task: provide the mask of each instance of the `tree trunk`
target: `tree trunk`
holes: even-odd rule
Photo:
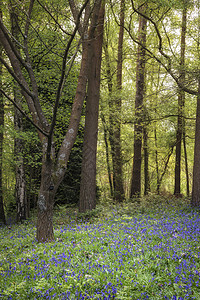
[[[4,120],[4,109],[3,96],[1,92],[0,94],[0,223],[6,224],[6,220],[5,215],[3,201],[3,185],[2,178],[3,172],[2,168],[3,150],[3,138]],[[2,85],[2,65],[0,62],[0,85]],[[0,53],[2,53],[2,47],[0,43]]]
[[[119,94],[114,101],[115,116],[115,120],[113,125],[113,138],[112,136],[113,142],[113,170],[114,192],[114,198],[117,202],[121,202],[124,200],[125,196],[123,184],[122,158],[121,147],[121,108],[122,102],[121,98],[122,84],[122,74],[123,52],[123,47],[124,25],[124,19],[125,1],[121,0],[120,15],[120,25],[118,41],[118,48],[117,71],[117,90]]]
[[[93,210],[96,206],[96,153],[97,147],[98,125],[99,98],[100,86],[100,77],[101,65],[102,51],[103,35],[104,13],[104,1],[99,5],[98,18],[98,24],[95,36],[95,38],[90,41],[89,52],[90,62],[89,66],[88,79],[88,92],[86,104],[85,128],[84,137],[83,149],[82,166],[81,175],[80,194],[79,211],[84,212],[87,210]]]
[[[194,155],[193,174],[193,181],[192,194],[191,205],[194,207],[200,207],[200,154],[199,156],[200,150],[200,79],[199,77],[198,90],[199,92],[197,98],[197,102],[196,119],[195,138]]]
[[[110,146],[111,147],[112,165],[112,172],[113,176],[111,178],[111,174],[110,165],[109,166],[107,162],[107,168],[108,168],[110,172],[109,179],[111,195],[114,201],[114,188],[115,186],[114,181],[115,183],[114,176],[115,171],[114,168],[114,161],[113,163],[114,149],[113,137],[114,127],[114,119],[115,111],[113,105],[114,102],[112,98],[113,86],[112,78],[110,61],[109,56],[108,49],[108,45],[105,38],[103,46],[105,54],[106,70],[107,79],[109,98],[109,102],[108,100],[109,108],[109,125],[108,129]]]
[[[96,11],[98,7],[100,1],[96,1],[91,20],[91,24],[87,33],[87,27],[84,27],[84,36],[86,38],[82,43],[83,48],[82,53],[81,69],[80,70],[75,97],[70,118],[68,129],[59,151],[57,157],[55,164],[53,159],[50,158],[55,156],[52,154],[47,161],[46,157],[45,142],[44,143],[43,162],[41,178],[41,184],[38,201],[38,210],[37,233],[37,239],[41,242],[50,241],[54,239],[53,228],[53,207],[55,195],[59,186],[63,179],[65,174],[70,153],[76,138],[77,133],[80,120],[83,102],[85,98],[86,86],[88,74],[88,69],[90,61],[89,50],[90,43],[92,39],[95,29],[97,25],[96,15]],[[75,17],[77,20],[76,12],[74,10]],[[53,150],[53,143],[52,148]]]
[[[54,201],[56,190],[55,191],[52,175],[53,167],[53,163],[52,159],[46,159],[46,153],[45,144],[44,146],[44,151],[42,168],[41,177],[41,183],[38,200],[38,206],[37,204],[38,209],[37,218],[37,232],[36,237],[39,242],[43,242],[52,241],[54,240],[53,223],[53,209]]]
[[[15,195],[17,207],[17,221],[21,221],[27,219],[29,216],[29,212],[27,198],[26,188],[25,171],[22,150],[23,152],[23,141],[19,138],[15,138],[15,152],[16,174]],[[17,122],[16,119],[16,114],[20,113],[15,111],[15,112],[15,129],[17,129],[16,124],[20,125],[19,124],[20,119],[19,118]],[[21,127],[19,130],[21,131]]]
[[[143,145],[144,151],[144,195],[148,195],[148,194],[150,190],[149,172],[149,161],[148,144],[148,137],[146,125],[143,128],[143,135],[144,147]]]
[[[27,199],[26,186],[25,173],[23,153],[23,149],[24,147],[22,138],[19,137],[23,130],[23,117],[17,108],[14,108],[14,124],[18,137],[15,138],[14,152],[15,154],[15,165],[16,163],[15,172],[16,179],[15,188],[15,194],[17,209],[17,221],[21,221],[26,219],[29,217],[29,213]],[[20,36],[19,28],[19,24],[18,15],[12,1],[10,3],[10,14],[12,33],[13,37],[17,40],[19,40],[19,34]],[[20,98],[21,94],[19,88],[15,83],[13,88],[15,101],[21,108]],[[16,42],[14,47],[20,51],[20,50]]]
[[[186,142],[185,126],[185,121],[184,123],[183,128],[183,145],[184,149],[185,165],[186,181],[186,187],[187,195],[189,198],[190,192],[189,178],[188,163],[187,153]]]
[[[69,123],[68,129],[62,144],[59,151],[56,163],[52,160],[46,160],[46,154],[45,143],[44,141],[43,159],[41,177],[41,184],[38,199],[37,232],[37,241],[42,242],[50,241],[54,239],[53,226],[53,207],[55,195],[58,188],[64,177],[66,170],[71,150],[75,141],[78,130],[81,115],[82,107],[85,97],[87,78],[89,61],[88,60],[88,42],[83,40],[83,45],[81,66],[77,86],[76,93],[73,105]]]
[[[131,187],[130,196],[131,198],[135,196],[140,196],[141,192],[141,166],[142,158],[141,154],[142,144],[142,131],[143,109],[143,101],[145,90],[145,50],[142,46],[146,46],[146,32],[147,20],[140,15],[139,18],[139,26],[138,39],[140,44],[138,46],[137,62],[136,73],[136,85],[135,108],[135,113],[134,136],[134,152],[133,165],[132,174]]]
[[[111,197],[113,198],[113,185],[111,173],[110,162],[109,155],[108,138],[108,131],[105,118],[102,112],[101,117],[103,125],[104,134],[104,138],[106,150],[106,159],[107,165],[108,175],[110,190]]]
[[[156,171],[156,191],[159,196],[160,191],[160,187],[159,178],[160,177],[159,172],[158,157],[158,152],[157,148],[158,150],[157,141],[157,135],[156,124],[155,127],[154,131],[155,143],[155,155]]]
[[[176,148],[175,169],[175,182],[174,195],[179,196],[180,196],[181,192],[181,148],[183,132],[183,117],[184,107],[185,97],[185,93],[183,90],[179,90],[178,101],[178,120],[176,138]],[[184,83],[185,79],[185,73],[184,69],[185,61],[185,49],[186,29],[186,21],[187,11],[188,10],[184,9],[182,15],[182,22],[181,43],[181,48],[180,69],[180,81]]]
[[[157,186],[157,194],[161,193],[160,192],[160,187],[164,176],[167,170],[168,164],[171,156],[173,152],[174,146],[172,146],[168,153],[167,158],[166,156],[166,161],[164,167],[163,172],[162,172],[160,177],[159,178]]]
[[[105,56],[106,64],[106,70],[108,81],[109,99],[110,97],[109,104],[109,138],[111,149],[112,160],[113,174],[113,186],[114,190],[113,195],[113,199],[117,202],[121,202],[125,199],[125,194],[123,184],[122,156],[121,149],[121,107],[122,99],[121,101],[122,79],[122,74],[123,52],[123,47],[124,25],[124,19],[125,1],[121,0],[120,7],[120,26],[118,40],[118,48],[117,71],[117,85],[116,87],[118,95],[113,98],[112,94],[113,90],[113,85],[108,51],[108,47],[107,43],[104,43]]]

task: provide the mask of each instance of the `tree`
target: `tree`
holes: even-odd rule
[[[3,137],[4,119],[4,103],[3,96],[4,95],[0,94],[0,223],[6,224],[6,220],[5,216],[3,198],[3,191],[2,174],[2,164],[3,146]],[[2,86],[2,63],[0,63],[0,86]],[[3,48],[0,42],[0,53],[2,56],[2,52]]]
[[[91,16],[90,29],[87,35],[88,14],[86,9],[84,24],[81,24],[80,20],[83,12],[88,4],[88,0],[84,2],[79,11],[74,4],[72,12],[77,14],[74,31],[68,35],[68,41],[64,51],[60,79],[56,94],[51,123],[49,123],[41,106],[36,78],[33,71],[29,49],[29,36],[31,21],[31,16],[34,11],[34,1],[31,0],[27,9],[25,23],[22,32],[24,44],[21,48],[23,52],[23,57],[16,48],[2,18],[0,20],[0,39],[10,62],[10,66],[1,56],[0,60],[4,65],[7,70],[19,85],[23,96],[26,101],[31,117],[26,116],[32,124],[36,127],[42,147],[42,161],[41,182],[38,200],[37,235],[37,240],[40,242],[50,241],[54,239],[53,226],[53,208],[55,195],[59,186],[63,179],[66,170],[70,152],[75,141],[81,114],[82,103],[85,97],[85,92],[87,79],[88,57],[88,48],[89,42],[93,39],[95,30],[97,23],[99,0],[96,0],[91,8],[92,15]],[[55,146],[53,137],[57,114],[58,106],[67,74],[66,71],[66,63],[70,47],[78,30],[81,32],[82,42],[82,58],[79,77],[77,85],[77,89],[73,105],[68,128],[59,150],[56,154],[55,152]],[[4,89],[0,91],[24,114],[25,114],[13,99],[8,95]],[[26,72],[26,77],[23,73]],[[70,71],[70,65],[68,71]]]
[[[113,183],[111,170],[110,163],[109,146],[109,130],[103,112],[101,112],[101,118],[103,127],[104,135],[104,139],[106,151],[106,160],[108,176],[110,189],[110,194],[113,199],[114,192],[113,189]]]
[[[88,86],[86,104],[85,126],[83,147],[82,168],[81,173],[80,196],[79,211],[84,212],[87,210],[93,210],[96,206],[96,154],[97,148],[98,126],[98,119],[100,88],[101,61],[102,57],[103,31],[104,21],[105,5],[105,1],[100,2],[99,9],[99,13],[97,13],[98,20],[98,24],[96,32],[94,37],[91,41],[89,47],[89,54],[90,60],[88,74]]]
[[[200,100],[199,78],[199,74],[198,61],[196,61],[196,70],[190,70],[190,66],[185,67],[187,75],[187,79],[183,82],[177,74],[176,69],[176,63],[174,63],[173,58],[176,56],[171,56],[164,50],[163,43],[163,38],[158,25],[154,20],[136,9],[132,0],[132,4],[134,11],[138,13],[145,18],[150,21],[154,28],[158,39],[158,50],[161,57],[155,54],[148,48],[144,47],[148,54],[158,62],[162,66],[175,82],[179,89],[191,95],[196,95],[197,97],[196,123],[195,138],[194,160],[193,171],[193,181],[192,196],[191,205],[195,207],[199,207],[200,203],[200,188],[199,184],[200,180],[200,171],[199,173],[200,166],[200,162],[198,154],[200,150],[200,123],[199,119],[200,111]],[[197,37],[195,40],[197,52],[193,58],[199,58],[199,15],[197,18],[198,29],[197,32]],[[185,7],[189,7],[192,3],[184,1],[173,3],[176,5]],[[193,4],[199,13],[199,2]],[[171,42],[169,36],[167,36],[169,47],[171,47]]]
[[[175,170],[175,180],[174,195],[179,196],[180,196],[181,192],[180,183],[181,185],[181,148],[183,133],[183,121],[184,115],[183,117],[184,109],[185,95],[184,91],[181,89],[179,90],[178,99],[178,119],[177,123],[176,144],[176,149]],[[182,14],[182,20],[181,41],[181,47],[180,68],[180,76],[179,80],[183,82],[185,81],[185,71],[184,67],[185,61],[185,50],[186,30],[186,24],[187,10],[188,9],[184,8]]]
[[[109,178],[111,192],[112,190],[111,195],[114,201],[118,202],[122,202],[125,196],[123,182],[123,162],[121,144],[121,127],[122,119],[121,121],[122,101],[122,76],[124,55],[123,54],[124,32],[125,3],[126,1],[120,0],[119,11],[119,20],[118,22],[114,6],[119,6],[116,2],[111,3],[110,7],[108,8],[108,16],[109,14],[109,8],[111,9],[115,21],[114,24],[107,22],[106,25],[106,29],[104,35],[104,41],[103,45],[105,60],[105,74],[108,92],[108,111],[109,119],[106,123],[106,117],[104,117],[103,125],[104,127],[104,133],[107,134],[106,129],[109,134],[109,140],[111,152],[112,162],[112,168],[110,168],[108,160],[107,161],[108,170],[112,169],[112,181],[109,174]],[[117,31],[119,27],[118,37],[115,37],[117,45],[116,54],[115,53],[115,49],[112,49],[112,43],[116,44],[113,40],[113,33]],[[112,27],[116,25],[117,30]],[[104,111],[105,116],[107,111]]]
[[[113,142],[113,134],[114,120],[113,122],[114,114],[114,110],[112,106],[113,101],[112,97],[113,89],[113,76],[112,76],[110,60],[108,49],[108,42],[106,37],[105,37],[103,42],[103,46],[105,58],[106,70],[106,76],[108,89],[109,99],[108,101],[109,105],[109,122],[106,122],[106,119],[103,112],[102,111],[101,115],[104,131],[104,137],[106,148],[106,158],[108,174],[109,179],[110,191],[111,197],[114,198],[114,175],[115,169],[114,171],[113,155],[114,151]],[[112,160],[112,164],[111,162],[112,167],[110,166],[109,155],[109,143],[110,141]]]
[[[142,131],[143,109],[143,101],[145,90],[145,64],[146,56],[145,58],[146,36],[147,19],[140,15],[139,18],[138,41],[137,65],[136,70],[136,85],[135,108],[135,112],[134,135],[134,152],[133,165],[131,185],[130,197],[140,196],[141,190],[141,167],[142,157],[141,153],[142,147]],[[139,8],[144,12],[145,8],[146,9],[145,5]]]
[[[14,106],[14,124],[17,135],[15,139],[15,162],[16,166],[15,171],[16,180],[15,187],[15,194],[17,209],[17,221],[21,221],[27,219],[29,215],[29,211],[28,206],[26,189],[25,170],[24,166],[23,149],[24,147],[22,138],[20,136],[23,131],[23,117],[20,111]],[[17,13],[12,1],[10,1],[10,10],[11,30],[12,36],[16,39],[14,40],[19,40],[20,30],[19,32],[20,27]],[[20,99],[21,95],[19,88],[16,84],[14,84],[13,91],[15,102],[21,107]],[[13,42],[16,48],[20,53],[20,49],[17,43]]]
[[[144,161],[144,195],[148,195],[148,194],[150,190],[149,170],[149,155],[148,144],[148,140],[147,121],[146,121],[143,127],[143,143]]]
[[[200,160],[199,152],[200,150],[200,77],[199,80],[199,86],[197,98],[196,120],[195,137],[194,157],[193,174],[193,179],[192,194],[191,205],[194,207],[199,207],[200,205]]]
[[[112,135],[110,138],[112,150],[113,166],[113,171],[114,199],[118,202],[123,202],[125,195],[123,185],[122,159],[121,146],[121,108],[122,102],[121,98],[122,84],[122,74],[123,52],[123,47],[124,27],[125,5],[125,1],[121,0],[120,7],[120,17],[118,42],[118,46],[117,69],[117,91],[119,95],[117,95],[112,106],[115,111],[115,115],[112,126],[113,130]]]

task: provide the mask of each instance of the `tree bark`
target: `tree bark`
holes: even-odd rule
[[[111,67],[109,59],[108,46],[105,41],[104,46],[106,65],[106,69],[108,85],[109,97],[109,138],[111,149],[112,160],[113,178],[113,199],[117,202],[121,202],[125,199],[125,195],[123,183],[123,176],[121,144],[121,107],[122,101],[121,97],[122,85],[122,75],[123,53],[123,48],[124,26],[125,4],[125,0],[121,0],[120,5],[120,17],[118,41],[117,74],[117,82],[116,86],[117,94],[114,98],[112,94],[113,92],[113,77],[111,73]]]
[[[109,154],[108,136],[108,131],[105,118],[102,112],[101,117],[103,125],[104,134],[104,138],[106,150],[106,161],[107,165],[108,175],[110,190],[111,197],[113,198],[113,185],[111,173],[110,161]]]
[[[134,156],[133,161],[132,178],[131,183],[130,198],[136,196],[140,196],[141,192],[141,167],[142,157],[141,153],[142,145],[142,131],[143,109],[143,101],[145,90],[145,56],[146,34],[146,30],[147,22],[146,18],[145,18],[140,15],[139,18],[139,23],[138,40],[140,44],[138,46],[137,60],[136,75],[136,86],[135,107],[135,111],[134,134]],[[140,8],[140,9],[144,10],[144,7]]]
[[[172,146],[171,147],[166,157],[166,160],[163,171],[161,174],[162,175],[158,178],[157,187],[157,194],[161,193],[160,192],[160,187],[164,176],[167,170],[168,164],[171,156],[173,152],[174,146],[174,145]]]
[[[159,172],[158,157],[158,152],[157,148],[158,150],[157,139],[157,134],[156,123],[155,126],[154,132],[155,142],[155,156],[156,172],[156,191],[159,196],[160,190],[160,186],[159,179],[160,177]]]
[[[115,110],[114,114],[113,135],[112,139],[113,147],[112,155],[113,159],[113,171],[114,191],[114,198],[117,202],[121,202],[124,200],[125,196],[123,184],[122,158],[121,147],[121,109],[122,101],[121,97],[122,85],[122,75],[123,53],[123,45],[124,29],[125,1],[121,0],[120,9],[120,25],[118,41],[118,48],[117,71],[117,90],[118,94],[115,100],[113,105]]]
[[[183,119],[184,109],[185,97],[185,93],[183,90],[179,90],[178,101],[178,119],[177,123],[176,144],[176,148],[175,169],[175,181],[174,194],[178,197],[180,196],[181,192],[181,149],[183,133]],[[184,69],[185,61],[185,50],[186,30],[186,22],[187,12],[186,8],[184,8],[182,14],[182,21],[181,42],[181,48],[180,69],[180,79],[184,84],[185,78],[185,73]]]
[[[105,6],[104,2],[99,1],[99,8],[96,12],[98,17],[98,24],[95,36],[90,42],[89,50],[90,64],[88,75],[88,93],[86,103],[85,129],[84,136],[83,149],[82,166],[81,175],[80,192],[79,211],[84,212],[94,209],[96,206],[96,153],[97,147],[98,125],[99,98],[100,88],[100,79],[101,63],[102,55],[103,33]]]
[[[200,79],[199,77],[198,89],[199,93],[197,97],[197,102],[196,119],[195,138],[194,155],[193,174],[193,179],[192,194],[191,205],[194,207],[200,207],[200,154],[199,156],[200,150]]]
[[[3,182],[2,178],[3,174],[2,162],[3,158],[3,138],[4,120],[4,107],[3,96],[1,92],[0,94],[0,223],[6,224],[6,220],[4,208],[3,199]],[[2,85],[2,65],[0,62],[0,85]],[[1,43],[0,44],[0,54],[1,54],[3,49]]]
[[[26,220],[29,216],[29,210],[27,198],[26,185],[25,172],[23,154],[23,143],[22,139],[18,138],[15,138],[15,156],[16,170],[15,172],[16,176],[15,191],[15,195],[17,207],[17,221],[19,221]],[[22,116],[18,116],[19,112],[15,110],[15,128],[18,132],[19,133],[22,129],[22,127],[19,127],[22,120],[21,121]]]
[[[114,171],[115,173],[113,160],[114,146],[113,140],[114,124],[114,117],[115,113],[113,105],[114,102],[112,98],[113,86],[113,77],[111,72],[111,68],[108,50],[108,44],[105,38],[104,41],[103,45],[105,57],[106,69],[107,82],[108,88],[109,99],[108,103],[109,107],[109,120],[108,135],[111,149],[112,165],[112,174],[113,176],[111,176],[111,170],[110,165],[107,160],[107,167],[110,173],[109,177],[109,181],[110,185],[111,196],[113,199],[114,200]],[[105,123],[106,122],[102,123],[105,124]],[[104,127],[106,130],[105,126]]]
[[[56,191],[54,187],[52,172],[53,170],[53,160],[51,159],[47,159],[46,156],[46,146],[44,143],[43,154],[43,159],[41,175],[41,184],[39,193],[38,202],[37,209],[38,207],[37,220],[37,232],[36,237],[39,242],[47,242],[52,241],[54,240],[53,221],[53,208],[55,195]]]
[[[186,182],[186,187],[187,195],[189,198],[190,192],[189,176],[188,165],[187,151],[186,142],[185,126],[185,123],[184,121],[183,128],[183,142],[184,152],[185,162],[185,166]]]
[[[144,146],[143,144],[144,152],[144,195],[148,195],[149,191],[150,191],[150,187],[149,172],[149,160],[148,143],[148,137],[146,125],[144,125],[143,130],[143,136]]]

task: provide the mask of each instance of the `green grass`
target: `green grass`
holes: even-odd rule
[[[143,199],[140,205],[136,203],[126,203],[120,206],[99,206],[95,211],[83,215],[77,214],[74,208],[66,207],[60,207],[55,210],[55,242],[43,244],[38,243],[35,239],[35,220],[33,219],[23,224],[17,224],[0,228],[0,299],[114,299],[150,299],[154,300],[171,299],[200,299],[200,216],[198,211],[191,210],[187,199],[177,200],[152,196]]]

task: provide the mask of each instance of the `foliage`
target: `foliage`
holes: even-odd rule
[[[82,222],[77,219],[77,214],[73,214],[76,208],[68,207],[57,209],[55,216],[56,228],[55,232],[56,241],[50,244],[38,244],[34,238],[35,234],[34,222],[30,221],[20,225],[14,225],[0,228],[1,235],[0,242],[1,255],[0,260],[0,297],[5,299],[114,299],[150,299],[154,300],[161,299],[199,299],[199,252],[200,220],[199,211],[184,208],[188,206],[187,200],[173,198],[153,196],[145,199],[146,203],[156,204],[156,210],[148,210],[145,205],[143,212],[139,210],[131,210],[128,203],[113,208],[109,205],[108,209],[99,211],[99,218],[94,222]],[[59,213],[62,214],[63,224],[59,224]]]

